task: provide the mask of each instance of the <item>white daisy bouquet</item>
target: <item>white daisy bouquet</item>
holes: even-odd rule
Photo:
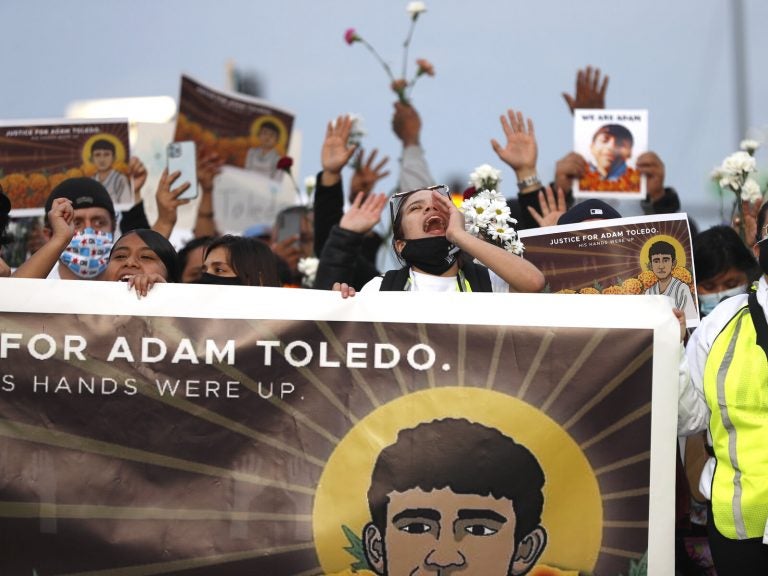
[[[475,169],[470,176],[470,186],[464,193],[462,205],[462,210],[465,220],[465,230],[474,236],[501,247],[507,251],[522,256],[524,249],[524,245],[519,239],[513,225],[518,222],[510,216],[510,210],[505,198],[497,191],[498,185],[501,180],[501,172],[488,164],[484,164]]]
[[[740,236],[745,240],[744,217],[744,203],[753,205],[762,200],[762,191],[759,183],[753,175],[757,173],[756,161],[754,155],[760,144],[755,140],[743,140],[740,145],[740,150],[726,157],[720,166],[714,169],[711,176],[713,181],[718,184],[722,192],[729,190],[735,194],[734,211],[733,217],[738,213],[739,230]]]

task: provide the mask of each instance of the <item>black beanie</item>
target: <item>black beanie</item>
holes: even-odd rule
[[[115,212],[113,202],[106,189],[101,183],[94,179],[86,177],[79,177],[66,179],[56,186],[47,199],[45,205],[45,211],[46,217],[52,206],[54,200],[58,198],[65,198],[70,199],[75,210],[82,208],[100,207],[106,209],[110,214],[114,223],[115,218]]]
[[[611,206],[603,201],[598,199],[589,199],[575,205],[566,212],[560,216],[557,222],[558,225],[579,223],[589,220],[608,219],[621,218],[621,214]]]

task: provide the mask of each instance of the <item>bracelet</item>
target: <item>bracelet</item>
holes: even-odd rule
[[[198,216],[204,218],[213,218],[214,214],[214,212],[212,211],[210,212],[198,212]]]
[[[541,182],[537,175],[533,175],[522,180],[518,180],[517,184],[520,190],[536,185],[537,187],[541,187]]]

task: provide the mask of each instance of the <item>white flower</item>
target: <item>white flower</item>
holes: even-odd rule
[[[476,196],[463,202],[462,207],[464,209],[465,219],[469,218],[469,221],[484,224],[488,222],[492,216],[491,212],[489,211],[490,205],[490,200]]]
[[[760,186],[757,181],[752,178],[748,178],[744,184],[741,189],[741,199],[748,202],[753,203],[761,199],[762,195],[761,194]]]
[[[298,261],[297,267],[299,272],[303,274],[302,283],[303,287],[311,288],[314,284],[318,268],[319,262],[318,258],[310,257],[302,258]]]
[[[740,151],[732,154],[725,159],[720,169],[730,175],[755,172],[756,168],[756,160],[748,152]]]
[[[412,1],[407,5],[406,9],[413,19],[418,18],[418,15],[427,10],[426,4],[421,1]]]
[[[466,231],[472,235],[477,237],[480,233],[480,228],[477,224],[477,223],[469,221],[465,221],[465,231]]]
[[[725,175],[722,170],[720,166],[714,168],[710,174],[710,177],[712,181],[717,182],[719,183],[721,179],[725,177]]]
[[[311,195],[314,191],[316,187],[316,176],[307,176],[304,181],[304,185],[308,195]]]
[[[480,165],[470,175],[469,184],[479,191],[488,190],[495,190],[498,184],[501,180],[501,171],[487,164]]]
[[[506,226],[506,222],[496,222],[495,224],[488,227],[488,232],[491,238],[495,240],[500,240],[504,242],[510,241],[517,236],[514,229]]]
[[[504,245],[505,250],[522,257],[524,250],[524,244],[518,239],[514,239]]]
[[[506,220],[510,213],[510,209],[505,200],[497,197],[492,199],[490,204],[488,210],[495,217],[498,219],[502,219]]]
[[[756,150],[760,147],[760,142],[756,140],[752,139],[745,139],[741,141],[739,148],[743,151],[745,151],[751,155],[753,155]]]

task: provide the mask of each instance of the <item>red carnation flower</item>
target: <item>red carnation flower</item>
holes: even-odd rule
[[[289,156],[282,156],[277,163],[276,168],[288,172],[291,168],[293,164],[293,159]]]
[[[463,200],[467,200],[473,197],[476,193],[477,192],[475,187],[469,187],[464,191],[463,196]]]
[[[352,45],[355,41],[360,41],[360,37],[356,33],[355,28],[350,28],[345,31],[344,38],[348,45]]]

